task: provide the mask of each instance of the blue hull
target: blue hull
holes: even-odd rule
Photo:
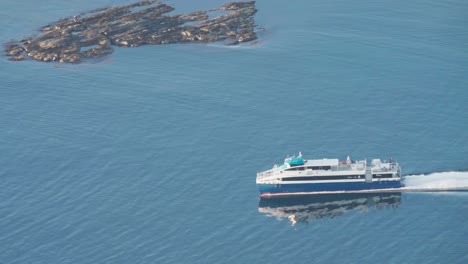
[[[261,194],[291,193],[312,192],[322,192],[345,191],[353,191],[370,190],[383,189],[394,188],[398,188],[402,187],[401,182],[399,181],[377,181],[373,182],[347,182],[325,183],[287,184],[256,184]]]

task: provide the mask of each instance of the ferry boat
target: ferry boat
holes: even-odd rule
[[[282,165],[274,165],[272,169],[257,173],[256,182],[258,188],[262,196],[286,194],[294,194],[324,192],[347,192],[374,191],[384,189],[393,189],[402,187],[401,178],[401,169],[397,162],[391,159],[389,161],[377,159],[372,160],[370,166],[367,165],[367,160],[362,160],[354,161],[348,156],[344,162],[337,159],[315,159],[307,160],[302,157],[302,152],[297,156],[287,157]]]

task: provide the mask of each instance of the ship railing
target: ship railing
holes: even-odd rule
[[[385,173],[392,172],[390,173],[395,173],[397,174],[392,176],[395,178],[400,178],[401,176],[401,170],[400,166],[396,163],[392,163],[391,162],[390,167],[382,167],[372,168],[372,173]]]
[[[340,171],[359,170],[364,170],[366,166],[365,167],[365,163],[362,163],[358,164],[354,164],[350,165],[346,164],[341,164],[334,168],[336,169],[333,170]]]
[[[388,167],[374,168],[372,168],[372,171],[375,172],[398,172],[398,168],[397,166],[393,166],[389,168]]]
[[[340,165],[336,167],[335,170],[338,171],[345,171],[352,170],[351,166],[349,165]]]
[[[273,170],[270,170],[266,171],[257,173],[257,178],[260,179],[268,177],[273,175],[274,173],[274,171]]]

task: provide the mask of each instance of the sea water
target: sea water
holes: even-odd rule
[[[468,177],[468,104],[467,1],[332,1],[257,1],[256,23],[259,28],[258,44],[229,47],[217,44],[145,46],[137,48],[116,48],[113,54],[101,60],[75,65],[51,63],[0,61],[0,263],[398,263],[468,263],[468,193],[397,193],[391,195],[312,197],[277,202],[260,200],[255,184],[255,172],[267,169],[287,156],[301,151],[306,158],[393,158],[400,162],[408,181],[419,186],[464,186]],[[104,6],[116,6],[133,2],[128,0],[44,1],[25,0],[0,2],[0,39],[2,43],[36,34],[38,28],[59,19]],[[166,1],[181,13],[220,6],[228,1],[187,1]]]

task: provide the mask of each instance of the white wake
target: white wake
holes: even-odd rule
[[[449,172],[440,172],[428,174],[414,175],[410,175],[404,176],[404,182],[405,186],[401,189],[410,189],[433,190],[439,190],[464,189],[468,189],[468,172],[464,171],[460,172],[456,171]]]

